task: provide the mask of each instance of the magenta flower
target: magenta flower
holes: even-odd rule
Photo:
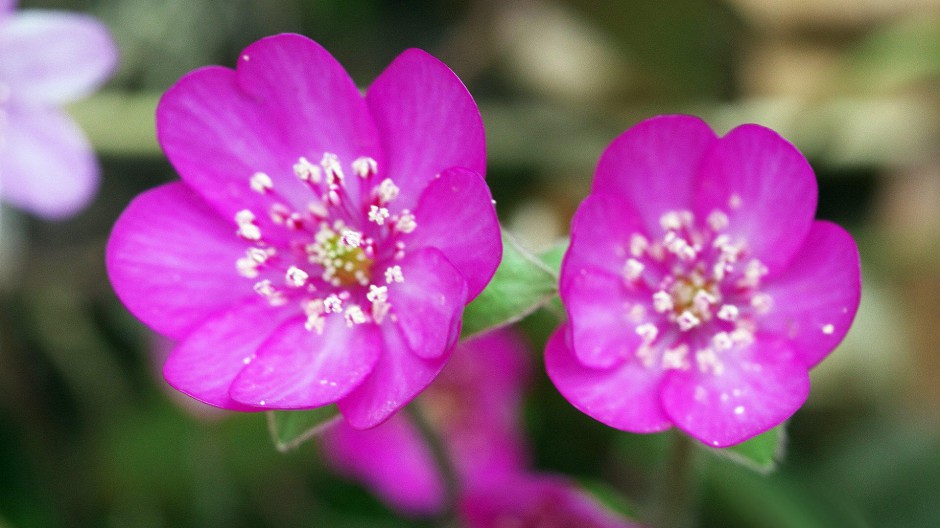
[[[719,139],[703,121],[689,116],[661,116],[640,123],[617,138],[600,158],[592,190],[572,219],[571,244],[562,266],[560,292],[570,320],[550,339],[546,352],[547,372],[560,391],[578,409],[612,427],[638,433],[660,432],[674,425],[708,445],[723,447],[738,443],[782,423],[803,404],[810,389],[808,370],[822,360],[844,337],[857,310],[860,294],[859,254],[851,236],[835,224],[813,220],[818,192],[812,168],[794,147],[771,130],[755,125],[742,125]]]
[[[448,365],[437,379],[416,401],[440,434],[456,467],[463,490],[490,489],[522,472],[527,458],[519,426],[523,383],[526,376],[525,347],[513,333],[504,330],[474,338],[459,345]],[[360,431],[340,422],[322,434],[325,460],[340,473],[362,482],[395,509],[410,515],[431,515],[441,512],[445,502],[445,485],[431,452],[420,433],[406,417],[398,415],[376,428]]]
[[[566,479],[549,475],[522,475],[495,488],[480,488],[465,496],[459,505],[465,528],[634,528],[640,526],[612,512],[591,496]]]
[[[463,306],[484,288],[501,258],[501,243],[494,207],[484,179],[485,147],[481,117],[467,89],[446,66],[420,50],[405,51],[377,78],[364,97],[340,65],[319,45],[300,35],[279,35],[257,41],[242,53],[236,71],[221,67],[202,68],[184,77],[164,95],[156,111],[159,143],[184,181],[156,188],[136,198],[117,221],[107,248],[107,269],[118,296],[137,317],[157,331],[179,342],[164,367],[164,376],[176,389],[211,405],[235,410],[302,409],[336,403],[348,421],[359,429],[379,424],[421,392],[442,369],[458,337]]]
[[[90,201],[98,187],[99,169],[91,147],[81,130],[58,107],[87,95],[100,86],[113,70],[117,60],[117,51],[108,31],[101,23],[89,16],[57,11],[29,10],[13,13],[16,0],[0,0],[0,139],[0,196],[5,202],[47,218],[61,218],[76,213]]]

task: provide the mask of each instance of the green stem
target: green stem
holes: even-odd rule
[[[693,525],[693,514],[695,506],[696,484],[696,447],[693,439],[675,429],[669,451],[664,476],[655,506],[653,524],[658,528],[686,528]]]
[[[460,490],[460,483],[456,468],[441,435],[429,421],[427,416],[418,403],[410,403],[405,409],[411,420],[418,430],[431,451],[432,456],[443,480],[445,488],[445,500],[444,507],[440,516],[440,526],[450,526],[456,517],[457,504]]]

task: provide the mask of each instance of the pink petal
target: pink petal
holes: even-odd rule
[[[444,500],[444,483],[432,457],[421,436],[407,420],[400,416],[394,416],[380,426],[366,430],[357,430],[344,423],[340,423],[324,432],[322,439],[326,462],[339,472],[363,482],[386,502],[401,512],[413,515],[431,515],[440,511]]]
[[[551,337],[546,346],[545,359],[548,376],[562,395],[579,410],[601,422],[615,428],[636,433],[652,433],[668,429],[672,424],[660,405],[659,390],[662,374],[659,370],[648,369],[634,361],[627,361],[616,367],[605,369],[594,369],[581,363],[565,342],[568,326],[562,326]]]
[[[432,247],[410,252],[403,259],[395,262],[402,268],[404,282],[394,282],[388,286],[388,295],[392,310],[406,342],[413,353],[422,358],[437,358],[451,350],[459,334],[462,311],[466,301],[467,283],[441,252]]]
[[[182,183],[171,183],[145,192],[133,200],[117,221],[109,239],[106,254],[108,275],[118,296],[133,314],[155,330],[175,339],[185,336],[209,316],[256,296],[251,287],[251,282],[237,274],[235,261],[244,254],[246,245],[234,235],[234,225],[225,222]]]
[[[379,328],[372,324],[347,325],[346,320],[337,313],[326,317],[322,334],[305,329],[303,318],[296,318],[279,327],[258,350],[256,358],[239,373],[230,388],[230,394],[233,399],[247,405],[277,409],[293,409],[312,408],[333,403],[347,395],[367,377],[382,352]]]
[[[481,176],[467,169],[455,168],[444,171],[425,188],[415,213],[417,227],[412,235],[404,236],[408,248],[434,247],[440,250],[466,280],[468,285],[468,302],[477,296],[491,279],[501,259],[502,253],[500,229],[489,189]]]
[[[742,350],[728,350],[724,363],[725,369],[721,375],[701,372],[696,368],[685,371],[671,371],[664,382],[662,390],[662,405],[671,420],[686,433],[713,447],[725,447],[739,443],[766,431],[784,422],[806,401],[810,387],[808,372],[785,341],[763,338],[759,336],[753,345]]]
[[[89,203],[98,189],[99,181],[99,169],[92,148],[82,132],[73,121],[56,109],[46,108],[29,108],[10,105],[6,109],[7,123],[0,123],[3,141],[0,145],[0,194],[5,202],[46,218],[57,219],[75,214]]]
[[[421,50],[410,49],[398,56],[373,83],[367,92],[366,99],[382,140],[382,147],[387,156],[385,173],[402,190],[395,207],[413,208],[418,196],[435,175],[450,167],[463,167],[481,175],[485,175],[485,140],[482,120],[475,103],[464,85],[447,66]]]
[[[350,425],[357,429],[367,429],[381,424],[399,409],[407,404],[427,387],[444,367],[450,354],[446,353],[440,357],[432,359],[423,359],[412,353],[396,325],[382,324],[384,348],[370,375],[359,387],[338,403],[340,410]]]
[[[196,399],[213,406],[240,411],[257,410],[229,398],[229,388],[238,373],[254,358],[259,345],[271,335],[294,310],[287,308],[273,308],[258,297],[210,318],[194,330],[175,347],[163,367],[164,376],[169,384],[178,390]]]
[[[827,222],[814,222],[802,248],[793,259],[790,266],[779,275],[770,279],[762,290],[773,298],[772,308],[759,323],[760,330],[791,341],[799,357],[807,368],[814,366],[841,342],[851,324],[859,305],[861,290],[860,264],[858,250],[850,234],[837,225]]]
[[[571,345],[577,358],[587,366],[598,368],[610,367],[621,362],[626,358],[633,358],[642,340],[635,330],[639,323],[631,321],[629,313],[632,305],[650,305],[649,297],[640,300],[637,293],[627,291],[623,279],[600,272],[583,270],[575,274],[563,273],[561,296],[569,317]]]
[[[637,528],[637,525],[616,515],[575,484],[562,477],[538,474],[520,474],[496,486],[472,492],[463,497],[460,503],[460,515],[467,528],[533,527]]]
[[[17,4],[19,0],[0,0],[0,15],[4,15],[8,13],[13,11]]]
[[[86,15],[52,11],[26,10],[4,18],[0,27],[0,78],[11,90],[11,97],[18,102],[57,104],[73,101],[90,93],[102,84],[115,67],[117,60],[117,49],[106,27],[94,18]]]
[[[634,208],[642,219],[648,233],[661,233],[660,217],[664,212],[691,208],[694,184],[702,158],[717,139],[709,126],[697,117],[681,115],[658,116],[641,122],[617,137],[604,152],[596,169],[592,192],[617,196]]]
[[[278,35],[263,39],[248,47],[240,57],[237,73],[222,67],[202,68],[184,77],[163,96],[157,110],[157,134],[163,149],[184,180],[228,218],[245,207],[263,213],[270,202],[250,189],[249,178],[256,172],[265,172],[273,179],[275,190],[297,208],[305,207],[313,195],[293,174],[292,167],[302,155],[317,164],[325,152],[336,154],[348,173],[352,161],[363,154],[378,158],[375,134],[364,102],[355,86],[340,65],[316,43],[298,35]],[[356,178],[346,177],[355,195]]]
[[[733,238],[741,237],[746,240],[754,256],[763,262],[772,274],[784,268],[800,247],[812,224],[817,202],[817,189],[815,176],[808,162],[796,148],[772,130],[756,125],[742,125],[731,131],[713,147],[703,161],[695,197],[696,215],[702,219],[715,209],[727,212],[730,222],[727,231]]]
[[[591,194],[581,203],[572,220],[571,235],[571,242],[562,265],[562,282],[583,272],[595,273],[599,271],[615,277],[622,277],[625,262],[630,255],[630,243],[632,235],[639,234],[649,238],[642,220],[634,210],[631,203],[624,201],[613,195]]]

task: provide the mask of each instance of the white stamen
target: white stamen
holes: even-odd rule
[[[644,343],[649,344],[653,342],[658,335],[658,328],[654,324],[650,323],[644,323],[644,324],[637,326],[635,331],[642,339]]]
[[[304,286],[309,277],[308,273],[295,266],[290,266],[285,274],[285,279],[288,285],[299,288]]]
[[[321,168],[313,164],[306,157],[300,157],[297,162],[293,166],[293,170],[296,177],[303,181],[315,184],[319,184],[322,179]]]
[[[663,214],[660,218],[660,224],[663,229],[669,231],[681,229],[682,225],[682,220],[678,211],[670,211]]]
[[[834,325],[830,324],[825,324],[822,328],[822,332],[827,335],[830,335],[834,333]]]
[[[239,224],[237,232],[238,236],[245,240],[252,241],[257,241],[261,239],[261,233],[260,228],[256,225],[252,223]]]
[[[674,305],[671,295],[664,291],[660,290],[652,295],[654,309],[659,313],[663,313],[673,309]]]
[[[246,254],[248,258],[249,258],[258,264],[264,264],[269,258],[275,254],[275,250],[272,248],[267,249],[267,250],[255,247],[251,247],[246,250]]]
[[[688,331],[700,325],[702,320],[689,310],[685,310],[675,319],[681,331]]]
[[[646,315],[647,311],[645,307],[641,304],[633,304],[627,312],[627,316],[629,320],[635,323],[638,323],[644,319]]]
[[[403,276],[401,267],[397,264],[386,269],[384,273],[387,284],[396,283],[401,283],[405,281]]]
[[[387,204],[394,200],[399,194],[400,190],[391,179],[385,178],[374,191],[378,199],[380,204]]]
[[[706,220],[707,223],[712,230],[716,232],[720,231],[728,226],[729,220],[728,215],[719,210],[713,210],[708,216]]]
[[[624,266],[623,273],[624,276],[627,281],[632,282],[636,281],[642,274],[645,268],[644,264],[636,259],[631,258],[626,261]]]
[[[745,412],[745,407],[740,405],[739,405],[735,407],[733,411],[735,415],[743,415]]]
[[[739,315],[739,311],[736,305],[726,304],[721,306],[717,315],[718,318],[725,321],[732,321],[736,320]]]
[[[342,309],[342,300],[335,294],[331,294],[323,300],[324,309],[325,313],[339,313]]]
[[[733,341],[731,335],[726,332],[717,332],[713,336],[711,341],[716,350],[722,351],[730,349],[733,345]]]
[[[269,216],[273,222],[279,225],[283,225],[293,212],[285,205],[280,203],[274,203],[269,210]]]
[[[383,207],[379,207],[375,205],[371,205],[369,210],[368,217],[369,221],[373,222],[379,225],[384,225],[385,221],[390,215],[388,209]]]
[[[773,300],[771,296],[765,293],[756,293],[751,299],[751,306],[760,314],[765,314],[770,311],[773,306]]]
[[[346,309],[344,316],[346,320],[347,326],[352,327],[353,325],[366,323],[367,319],[366,316],[362,309],[357,305],[352,305]]]
[[[256,278],[259,274],[258,269],[258,263],[254,260],[248,257],[243,257],[236,260],[236,269],[240,275],[246,278]]]
[[[753,332],[743,327],[739,327],[732,331],[730,335],[733,342],[741,346],[746,346],[752,344],[754,340],[754,336]]]
[[[249,224],[253,223],[256,218],[252,211],[244,209],[237,212],[234,217],[236,224],[240,225]]]
[[[359,176],[364,179],[374,175],[377,173],[377,161],[370,157],[359,157],[352,162],[353,171]]]
[[[387,301],[388,297],[388,290],[387,286],[377,286],[374,284],[372,284],[366,297],[370,302],[383,301]]]
[[[684,369],[688,368],[687,355],[688,357],[689,347],[684,344],[677,345],[677,347],[665,350],[662,357],[662,369]]]
[[[341,240],[344,245],[351,248],[356,248],[361,246],[362,242],[362,233],[352,230],[345,230],[342,234]]]
[[[327,183],[331,185],[340,184],[344,181],[344,176],[341,165],[337,156],[331,153],[324,153],[321,163],[322,166],[327,178]]]
[[[395,225],[396,231],[407,234],[413,232],[416,227],[417,227],[414,215],[407,210],[403,210],[401,214],[399,215]]]
[[[273,189],[273,182],[269,175],[263,172],[255,172],[250,179],[250,186],[256,193],[264,194]]]
[[[742,204],[742,200],[741,196],[735,193],[730,196],[728,202],[728,206],[732,209],[738,209]]]
[[[696,354],[696,362],[699,370],[704,373],[711,371],[714,375],[722,375],[725,367],[713,349],[709,348],[700,349]]]
[[[718,299],[713,295],[703,290],[699,290],[693,298],[693,305],[699,313],[705,313],[709,312],[711,305],[717,303]]]
[[[635,257],[639,257],[643,255],[646,250],[649,246],[648,240],[642,235],[638,233],[634,233],[631,237],[630,242],[630,250],[631,254]]]

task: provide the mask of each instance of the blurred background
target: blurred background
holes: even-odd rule
[[[756,122],[776,129],[809,157],[820,182],[819,216],[849,228],[861,247],[865,289],[859,314],[845,343],[816,370],[810,402],[789,422],[786,457],[777,472],[764,477],[715,458],[703,462],[701,526],[940,527],[940,183],[940,0],[661,0],[653,3],[582,0],[228,0],[21,0],[21,8],[50,8],[89,12],[110,26],[122,55],[118,72],[101,92],[68,108],[99,152],[103,173],[102,189],[88,210],[67,221],[49,222],[3,207],[0,262],[0,527],[93,526],[173,527],[202,526],[421,526],[419,521],[400,519],[359,485],[333,476],[323,465],[315,442],[283,455],[272,447],[263,415],[228,415],[186,405],[167,388],[158,371],[165,347],[127,313],[110,290],[102,255],[112,223],[134,195],[176,177],[154,139],[154,109],[160,94],[185,73],[204,64],[233,65],[241,49],[261,37],[280,32],[304,33],[331,51],[363,88],[404,48],[421,47],[445,61],[465,82],[481,107],[489,141],[488,176],[504,224],[531,250],[544,249],[566,235],[570,215],[587,192],[597,158],[609,141],[639,120],[660,113],[694,113],[723,133],[741,122]],[[559,320],[551,313],[539,311],[521,324],[531,348],[533,379],[527,398],[525,426],[537,468],[602,483],[632,500],[643,500],[663,453],[658,438],[626,435],[597,424],[568,405],[546,379],[539,360],[545,338]]]

